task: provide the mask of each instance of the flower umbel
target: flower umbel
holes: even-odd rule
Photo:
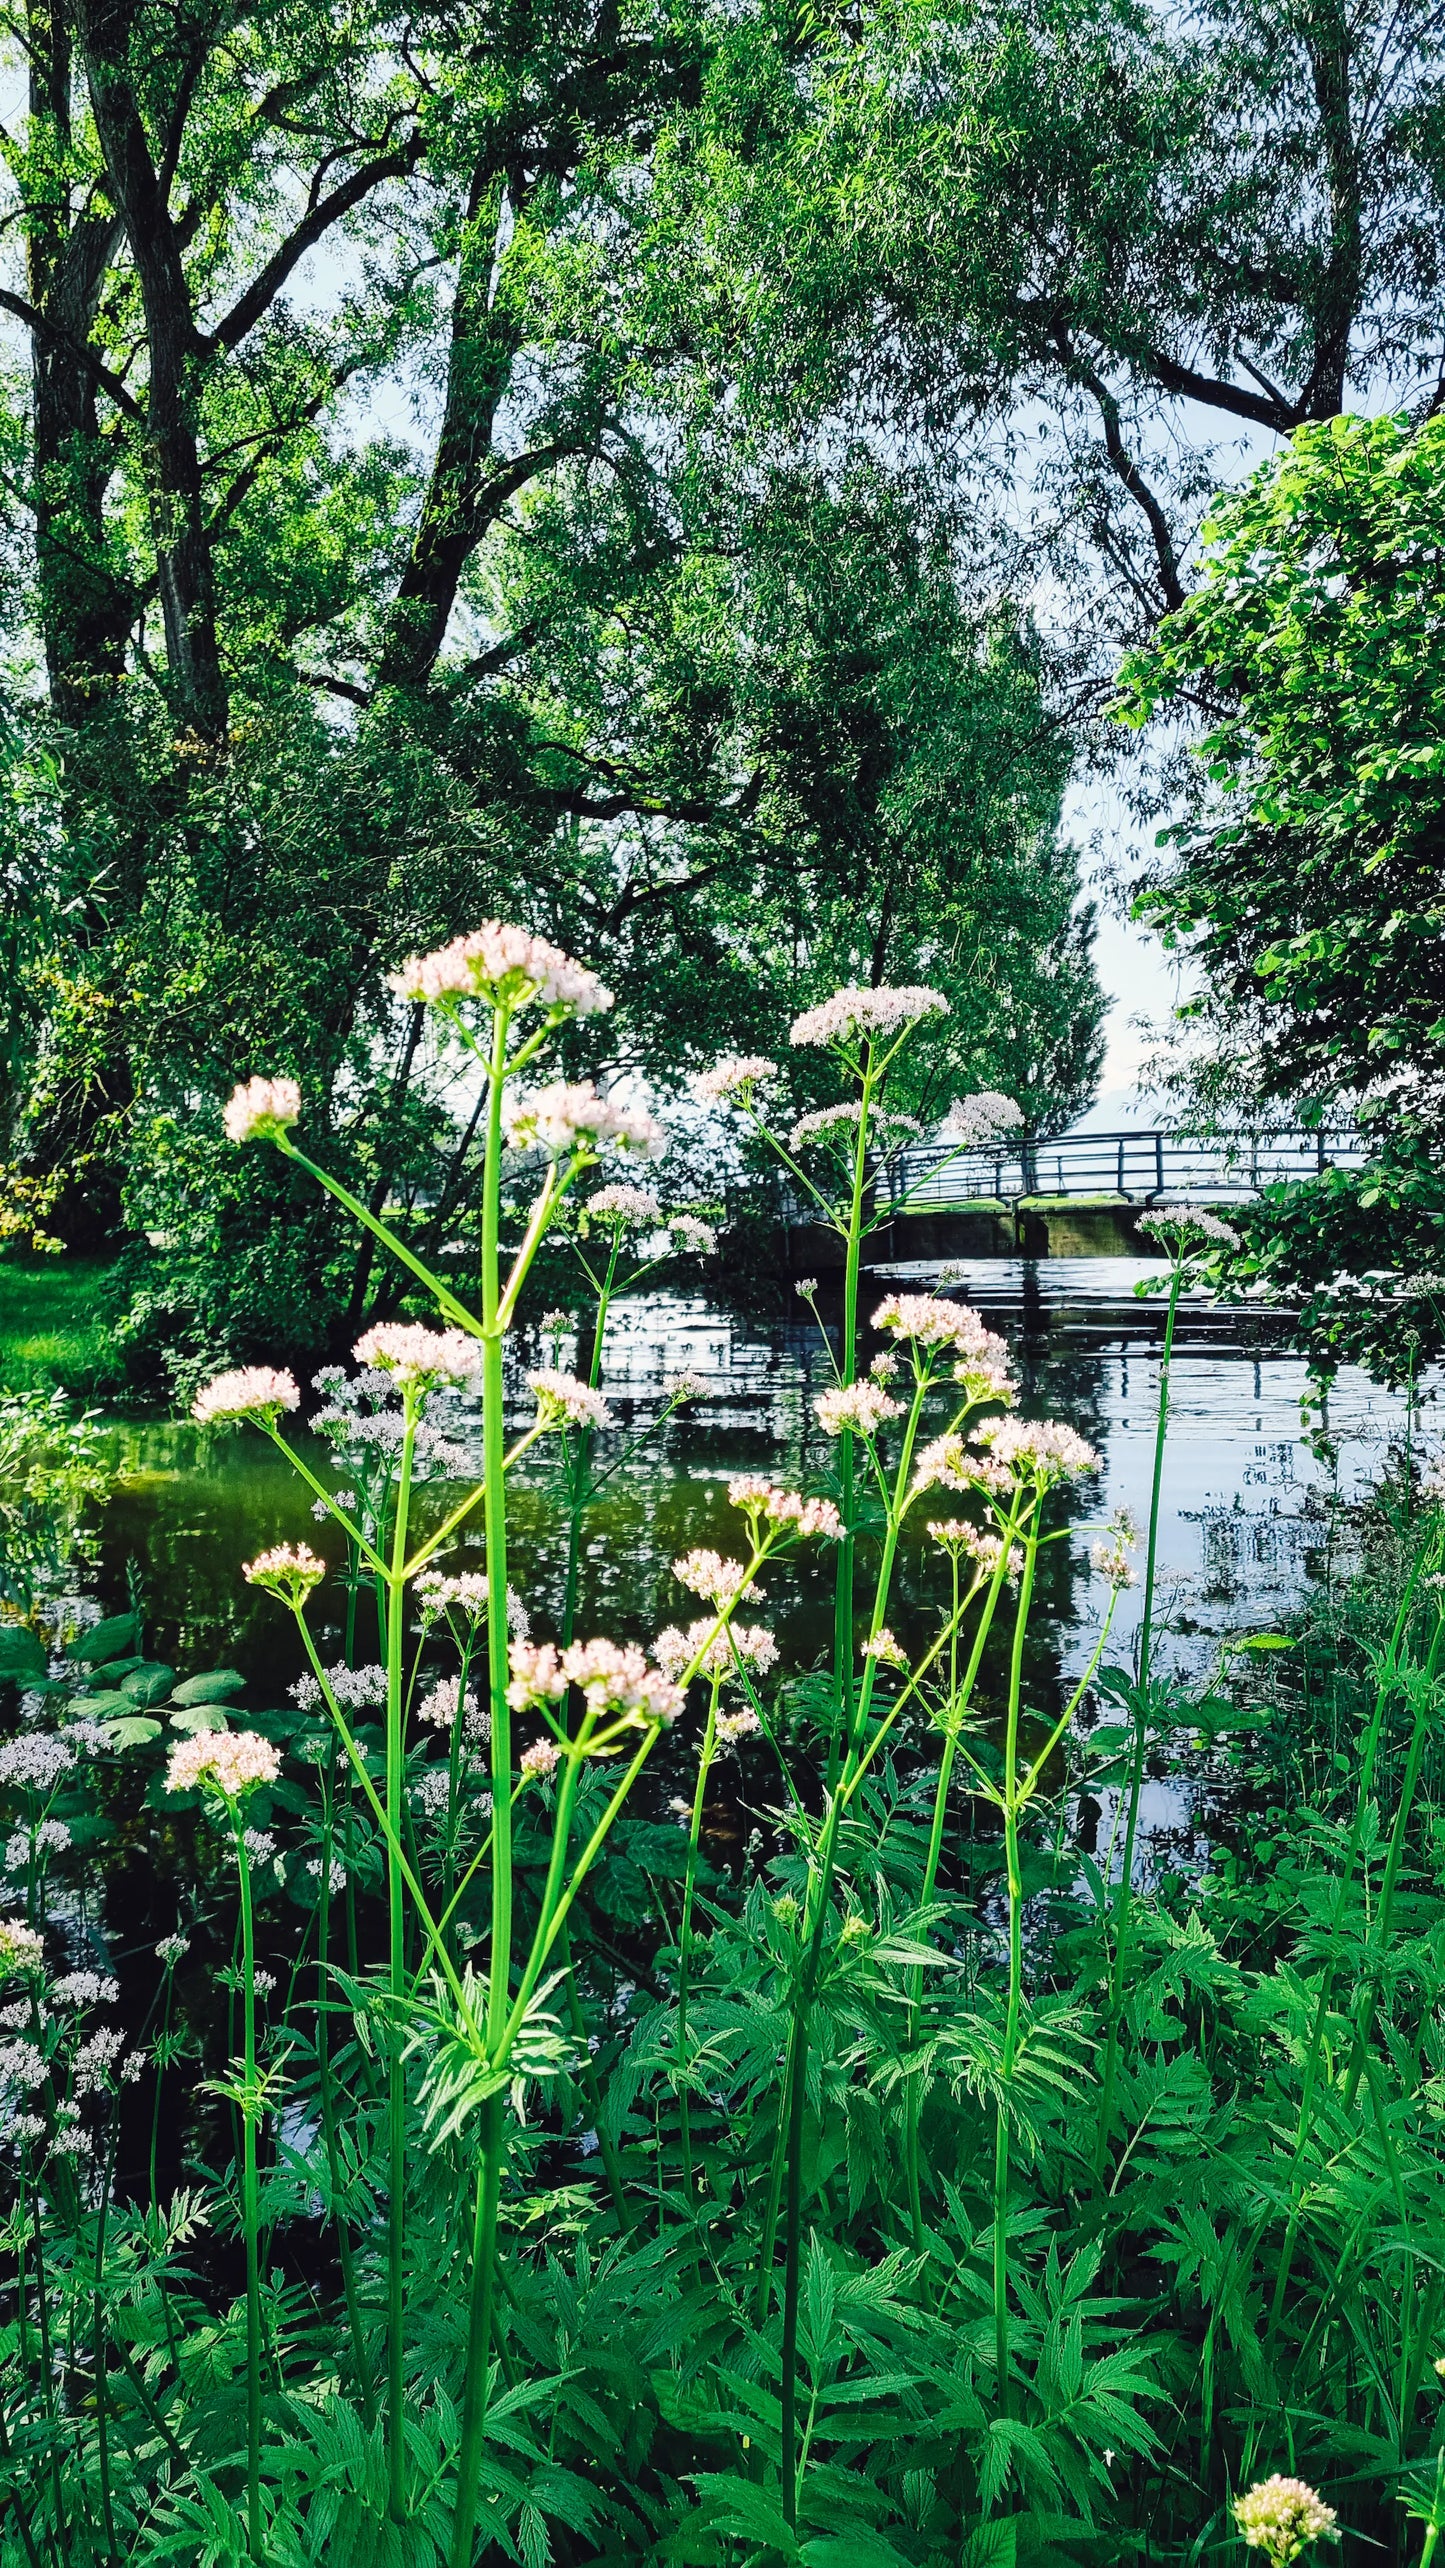
[[[404,1389],[444,1382],[464,1384],[479,1374],[483,1360],[480,1342],[461,1330],[436,1331],[418,1323],[392,1322],[375,1324],[354,1344],[353,1355],[358,1364],[392,1375]]]
[[[305,1545],[276,1545],[243,1566],[243,1575],[247,1581],[283,1598],[294,1605],[299,1603],[309,1591],[322,1582],[327,1574],[325,1563]]]
[[[612,1425],[612,1413],[602,1394],[576,1377],[554,1368],[542,1368],[526,1376],[527,1385],[537,1399],[540,1424],[545,1428],[580,1426],[598,1430]]]
[[[1236,2502],[1233,2509],[1245,2546],[1265,2551],[1271,2562],[1292,2563],[1317,2539],[1335,2537],[1336,2514],[1308,2484],[1297,2478],[1276,2474],[1254,2486]]]
[[[170,1754],[165,1787],[174,1794],[195,1789],[212,1790],[234,1804],[256,1788],[273,1783],[280,1773],[280,1754],[273,1744],[256,1732],[203,1732],[179,1741]]]
[[[493,920],[442,948],[406,960],[393,983],[402,997],[430,1002],[472,997],[515,1013],[538,1004],[555,1016],[592,1014],[610,1010],[614,998],[597,976],[547,941],[522,928]]]
[[[202,1426],[249,1418],[272,1426],[283,1411],[296,1411],[300,1400],[299,1388],[289,1370],[257,1366],[236,1369],[219,1375],[199,1391],[190,1411],[194,1421]]]
[[[947,998],[934,988],[912,986],[868,988],[848,987],[836,991],[831,998],[797,1017],[790,1028],[790,1041],[795,1047],[845,1045],[887,1036],[927,1016],[950,1013]]]
[[[275,1138],[300,1118],[301,1098],[298,1083],[289,1077],[268,1078],[259,1076],[237,1086],[223,1111],[223,1124],[228,1139],[237,1144],[256,1138]]]

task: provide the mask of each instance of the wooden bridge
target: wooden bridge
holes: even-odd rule
[[[1223,1204],[1248,1200],[1268,1186],[1315,1176],[1330,1167],[1360,1167],[1368,1153],[1356,1129],[1232,1134],[1201,1141],[1158,1128],[1068,1135],[1057,1140],[959,1151],[943,1142],[914,1143],[880,1169],[880,1198],[900,1212],[923,1213],[971,1207],[1085,1200],[1093,1205],[1146,1207],[1164,1198]]]

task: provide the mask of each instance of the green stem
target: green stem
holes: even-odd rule
[[[1019,1851],[1017,1770],[1023,1651],[1037,1563],[1038,1539],[1032,1532],[1024,1540],[1024,1558],[1011,1652],[1003,1785],[1009,1928],[1009,1986],[995,2136],[993,2223],[993,2301],[998,2413],[1006,2417],[1010,2408],[1010,2334],[1008,2286],[1009,2092],[1016,2065],[1022,1994],[1022,1884]]]
[[[317,1987],[317,2043],[320,2098],[324,2139],[352,2352],[367,2428],[375,2422],[375,2395],[364,2335],[349,2222],[341,2202],[341,2175],[329,2033],[331,1978],[329,1957],[330,1889],[336,1780],[336,1742],[330,1742],[330,1769],[324,1789],[318,1924]]]
[[[255,2027],[255,1944],[250,1868],[240,1810],[234,1803],[231,1811],[237,1846],[243,1953],[243,2090],[242,2127],[243,2161],[242,2193],[246,2262],[247,2335],[247,2516],[249,2555],[258,2568],[266,2559],[260,2493],[261,2408],[261,2322],[258,2250],[259,2200],[256,2135],[258,2109]]]
[[[1407,1759],[1392,1825],[1372,1943],[1372,1953],[1360,1995],[1354,2044],[1342,2097],[1347,2112],[1354,2105],[1377,2007],[1381,1965],[1389,1940],[1396,1892],[1403,1856],[1406,1835],[1429,1733],[1435,1683],[1445,1634],[1445,1614],[1437,1615],[1436,1627],[1418,1692]]]
[[[679,1931],[677,2056],[679,2080],[679,2119],[684,2195],[691,2212],[694,2186],[690,2108],[690,2080],[687,2057],[688,2008],[690,1989],[691,1924],[699,1858],[700,1832],[708,1777],[715,1749],[717,1708],[721,1680],[716,1678],[711,1683],[706,1725],[690,1817],[688,1852]]]
[[[499,2092],[487,2098],[482,2108],[481,2156],[476,2179],[464,2396],[449,2568],[471,2568],[482,2453],[484,2449],[496,2265],[496,2242],[503,2149],[503,2095]]]
[[[1134,1866],[1148,1736],[1148,1713],[1160,1506],[1169,1416],[1171,1371],[1177,1313],[1185,1272],[1182,1259],[1176,1258],[1171,1279],[1160,1367],[1143,1598],[1134,1701],[1134,1723],[1122,1868],[1113,1903],[1114,1938],[1108,1990],[1105,2055],[1101,2076],[1095,2147],[1096,2174],[1101,2178],[1110,2142],[1133,1896]]]
[[[404,1883],[402,1848],[404,1809],[403,1653],[406,1612],[405,1575],[410,1495],[417,1419],[415,1393],[407,1392],[386,1601],[387,1679],[385,1772],[388,1870],[388,1980],[392,2014],[388,2068],[388,2266],[387,2423],[388,2509],[394,2523],[407,2520],[407,2474],[404,2392],[405,2289],[406,2073],[401,2027],[406,1988]]]

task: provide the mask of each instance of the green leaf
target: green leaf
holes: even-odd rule
[[[67,1646],[66,1656],[83,1664],[101,1665],[134,1651],[139,1644],[140,1634],[139,1619],[133,1612],[105,1619],[74,1638]]]
[[[789,2563],[800,2557],[797,2540],[783,2518],[776,2496],[742,2477],[724,2473],[695,2473],[692,2481],[704,2498],[710,2523],[739,2539],[751,2541],[780,2554]]]
[[[146,1662],[122,1680],[121,1691],[134,1703],[147,1708],[165,1700],[175,1683],[175,1670],[160,1663]]]
[[[1245,1637],[1230,1644],[1231,1651],[1255,1654],[1289,1650],[1296,1646],[1295,1640],[1287,1636],[1271,1633],[1265,1633]]]
[[[183,1733],[193,1735],[199,1733],[223,1729],[227,1726],[223,1712],[209,1705],[201,1704],[170,1712],[171,1727]]]
[[[801,2558],[807,2568],[907,2568],[906,2556],[877,2531],[864,2527],[858,2527],[845,2532],[813,2536],[802,2545]]]
[[[113,1719],[105,1725],[109,1744],[115,1748],[125,1748],[146,1743],[161,1735],[163,1726],[160,1721],[143,1714]]]
[[[175,1687],[170,1699],[173,1704],[184,1707],[223,1702],[243,1689],[245,1680],[237,1671],[222,1668],[191,1677]]]
[[[0,1624],[0,1681],[24,1686],[35,1679],[45,1679],[48,1664],[45,1649],[35,1633],[20,1625]]]

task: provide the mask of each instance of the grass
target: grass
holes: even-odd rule
[[[122,1377],[122,1363],[107,1305],[108,1261],[100,1258],[30,1256],[0,1260],[0,1387],[20,1390],[57,1385],[80,1393],[116,1388]]]

